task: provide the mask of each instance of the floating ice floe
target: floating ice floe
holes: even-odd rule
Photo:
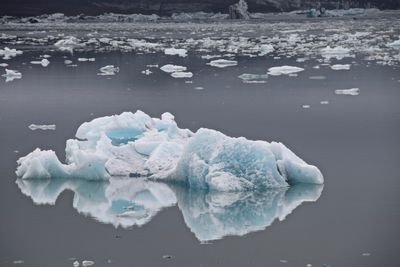
[[[81,62],[94,62],[95,60],[95,58],[78,58],[78,61]]]
[[[342,95],[351,95],[356,96],[354,95],[359,95],[359,88],[353,88],[349,89],[339,89],[335,90],[335,94]]]
[[[299,67],[291,66],[281,66],[277,67],[272,67],[268,69],[268,74],[273,76],[288,75],[304,71],[304,69]]]
[[[191,72],[174,72],[170,74],[172,75],[171,76],[174,78],[189,78],[193,77],[193,73]]]
[[[185,49],[168,48],[167,48],[164,51],[165,54],[168,55],[177,55],[181,57],[186,57],[187,55],[187,50]]]
[[[395,40],[397,41],[394,41],[390,43],[387,44],[387,46],[392,48],[399,49],[400,49],[400,40]]]
[[[349,64],[334,64],[336,65],[332,65],[331,68],[333,70],[350,70],[351,65]]]
[[[268,44],[264,44],[260,46],[259,50],[260,52],[259,51],[259,56],[264,56],[274,51],[274,47],[272,45]]]
[[[163,66],[160,69],[165,72],[169,73],[178,72],[183,72],[187,70],[187,67],[183,66],[168,64]]]
[[[82,266],[85,267],[94,265],[94,261],[88,260],[83,260],[82,262]]]
[[[40,129],[41,130],[56,130],[56,125],[52,124],[48,125],[42,125],[32,124],[28,126],[29,129],[34,130]]]
[[[6,63],[0,63],[0,67],[7,67],[9,65]]]
[[[234,60],[218,59],[219,60],[214,60],[206,64],[208,65],[220,68],[223,68],[232,66],[236,66],[238,63],[238,62]]]
[[[119,72],[119,67],[115,67],[114,65],[109,65],[102,67],[98,70],[101,71],[97,74],[103,76],[107,76],[114,75]]]
[[[321,49],[321,54],[325,59],[329,60],[333,58],[340,60],[346,57],[350,57],[350,50],[341,46],[330,48],[332,47],[328,46],[325,48]]]
[[[266,83],[265,79],[269,78],[268,77],[268,74],[253,74],[245,73],[238,76],[238,78],[242,80],[245,83]]]
[[[30,62],[31,64],[40,65],[44,67],[47,67],[50,63],[51,62],[47,59],[45,58],[39,61],[32,61]]]
[[[205,242],[220,239],[226,236],[242,236],[252,232],[264,230],[276,220],[282,221],[297,208],[305,202],[314,202],[318,200],[323,189],[323,185],[298,184],[285,188],[278,188],[261,191],[224,192],[197,190],[173,184],[160,183],[141,178],[119,178],[115,177],[106,182],[97,182],[73,179],[29,180],[17,179],[16,183],[23,194],[31,198],[36,205],[55,205],[57,199],[65,191],[73,192],[74,196],[73,206],[78,212],[105,224],[110,224],[116,227],[128,228],[136,225],[141,226],[149,222],[163,209],[176,205],[182,213],[184,221],[190,230],[200,242]]]
[[[165,112],[160,119],[150,117],[139,110],[135,113],[125,112],[120,115],[98,118],[83,124],[78,128],[76,135],[77,139],[68,140],[66,146],[66,164],[61,163],[53,151],[44,151],[37,149],[26,156],[18,160],[17,176],[25,179],[76,178],[95,180],[108,180],[113,176],[146,177],[150,179],[168,181],[184,184],[192,188],[222,191],[237,191],[285,187],[291,184],[304,183],[323,184],[323,176],[317,167],[308,164],[298,157],[294,153],[281,143],[261,141],[251,141],[244,138],[232,138],[212,129],[200,129],[194,133],[187,129],[178,128],[173,115]]]
[[[320,104],[327,105],[325,104],[329,104],[329,101],[320,101]]]
[[[63,51],[67,51],[72,53],[75,48],[82,47],[83,45],[78,38],[71,36],[69,36],[64,39],[62,39],[58,41],[54,44],[59,50]]]
[[[6,73],[2,75],[2,76],[6,78],[6,82],[10,82],[16,79],[20,79],[22,78],[22,74],[19,71],[15,70],[5,69]]]
[[[147,69],[143,71],[140,72],[145,75],[149,75],[153,73],[148,69]]]
[[[11,49],[7,47],[3,48],[5,49],[0,49],[0,56],[2,56],[4,60],[7,60],[13,57],[17,57],[15,56],[20,55],[24,52],[23,51],[14,49]]]

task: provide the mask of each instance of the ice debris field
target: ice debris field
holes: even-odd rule
[[[109,180],[114,176],[119,176],[135,178],[144,177],[148,179],[186,185],[191,188],[215,191],[241,191],[274,188],[281,188],[296,184],[320,184],[324,182],[323,175],[317,167],[308,164],[297,156],[282,143],[261,141],[251,141],[243,137],[235,138],[227,136],[215,130],[202,128],[194,132],[187,129],[180,129],[177,125],[172,114],[168,113],[162,114],[161,118],[152,118],[140,110],[134,113],[127,112],[117,115],[98,118],[82,124],[76,132],[76,139],[66,140],[66,164],[61,163],[53,150],[45,151],[37,149],[17,161],[18,165],[16,172],[17,176],[23,179],[49,179],[54,178],[100,180]]]

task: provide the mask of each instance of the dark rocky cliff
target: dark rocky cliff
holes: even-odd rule
[[[95,15],[107,12],[124,13],[134,13],[168,15],[179,12],[194,12],[198,11],[227,13],[229,5],[236,3],[239,0],[34,0],[2,0],[0,11],[0,15],[28,16],[60,12],[70,15],[82,14]],[[297,9],[304,9],[321,5],[328,8],[371,7],[377,7],[383,9],[396,9],[400,8],[400,0],[247,0],[250,12],[268,12],[289,11]]]

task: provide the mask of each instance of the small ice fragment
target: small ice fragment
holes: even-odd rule
[[[147,75],[149,75],[153,73],[148,69],[145,70],[140,73]]]
[[[314,80],[323,80],[327,78],[324,76],[310,76],[309,79]]]
[[[312,264],[307,264],[306,267],[312,267]]]
[[[40,61],[32,61],[30,62],[31,64],[42,65],[43,67],[47,67],[50,63],[50,61],[45,58]]]
[[[371,253],[367,253],[369,252],[365,253],[362,253],[362,256],[369,257],[367,256],[371,256]]]
[[[400,49],[400,39],[398,40],[397,40],[393,42],[387,44],[388,47],[394,48],[396,49]]]
[[[310,105],[304,104],[306,105],[302,105],[302,108],[307,109],[311,107]]]
[[[266,79],[268,78],[268,74],[253,74],[245,73],[238,76],[238,78],[242,80],[244,81],[242,82],[253,80],[259,80]]]
[[[146,65],[146,67],[151,68],[157,68],[160,66],[157,64],[148,64],[150,65]]]
[[[194,88],[196,90],[203,90],[205,88],[203,87],[199,86]]]
[[[349,89],[339,89],[335,90],[335,94],[342,95],[351,95],[356,96],[354,95],[359,95],[359,88],[353,88]]]
[[[163,259],[171,259],[174,257],[171,255],[163,255]]]
[[[78,58],[78,61],[81,62],[94,62],[95,60],[95,58]]]
[[[13,57],[17,57],[15,56],[20,55],[23,53],[21,50],[11,49],[7,47],[3,48],[5,49],[0,49],[0,56],[2,56],[4,60],[7,60]]]
[[[283,75],[287,75],[299,72],[304,71],[304,69],[299,67],[291,66],[280,66],[278,67],[272,67],[268,69],[268,74],[271,75],[276,76]]]
[[[264,56],[274,51],[274,47],[272,45],[268,44],[265,44],[261,45],[259,50],[260,50],[259,56]]]
[[[114,65],[109,65],[102,67],[99,69],[100,71],[101,72],[97,74],[99,75],[105,76],[114,75],[119,72],[119,67],[115,67]]]
[[[64,51],[68,51],[72,53],[74,49],[78,47],[82,46],[84,45],[80,43],[80,40],[75,37],[71,36],[69,36],[64,39],[62,39],[58,41],[54,44],[59,50]]]
[[[188,84],[192,84],[194,82],[190,80],[186,80],[185,83]]]
[[[163,66],[160,69],[165,72],[169,73],[178,72],[182,72],[187,70],[187,68],[183,66],[168,64]]]
[[[2,75],[2,76],[6,78],[6,82],[10,82],[14,80],[15,79],[21,79],[22,77],[22,75],[19,71],[15,70],[5,69],[6,73]]]
[[[83,267],[90,266],[94,265],[94,261],[87,260],[83,260],[82,263],[82,265]]]
[[[174,78],[189,78],[193,77],[193,73],[189,72],[174,72],[170,75]]]
[[[22,260],[15,260],[14,259],[13,264],[22,264],[25,262]]]
[[[320,66],[319,65],[315,65],[314,67],[313,65],[313,69],[320,69]]]
[[[218,59],[219,60],[214,60],[206,64],[208,65],[220,68],[223,68],[232,66],[236,66],[238,63],[238,62],[234,60]]]
[[[289,260],[285,260],[283,259],[279,261],[282,263],[287,263],[288,261]]]
[[[187,50],[185,49],[168,48],[167,48],[164,51],[165,54],[168,55],[177,55],[181,57],[186,57],[187,55]]]
[[[70,60],[64,60],[64,64],[68,65],[74,63]]]
[[[28,126],[29,129],[34,130],[40,129],[41,130],[56,130],[56,125],[53,124],[49,125],[42,125],[32,124]]]
[[[320,104],[329,104],[329,101],[320,101]]]
[[[44,54],[46,55],[42,55],[39,57],[46,58],[50,58],[51,56],[52,55]]]
[[[336,58],[336,59],[340,60],[346,57],[350,57],[350,50],[342,47],[343,46],[340,46],[332,48],[330,46],[326,46],[328,47],[321,49],[321,56],[328,60],[332,58]]]
[[[336,65],[332,65],[331,68],[333,70],[349,70],[351,65],[349,64],[334,64]]]
[[[73,262],[73,266],[75,267],[79,267],[80,264],[79,261],[78,262],[77,260]]]
[[[9,65],[6,63],[0,63],[0,67],[7,67]]]

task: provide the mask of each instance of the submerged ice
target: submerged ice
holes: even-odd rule
[[[194,133],[187,129],[179,129],[171,113],[164,113],[160,119],[151,117],[140,111],[135,113],[127,112],[117,115],[99,118],[82,124],[76,132],[77,139],[71,139],[66,141],[66,164],[60,162],[53,150],[45,151],[38,149],[23,157],[18,160],[17,176],[26,179],[73,178],[78,178],[90,180],[108,180],[113,176],[147,177],[149,179],[185,184],[192,188],[199,188],[214,191],[240,191],[267,188],[279,188],[298,183],[323,184],[323,176],[317,167],[306,163],[281,143],[261,141],[252,141],[242,137],[238,138],[229,137],[218,131],[203,128]]]

